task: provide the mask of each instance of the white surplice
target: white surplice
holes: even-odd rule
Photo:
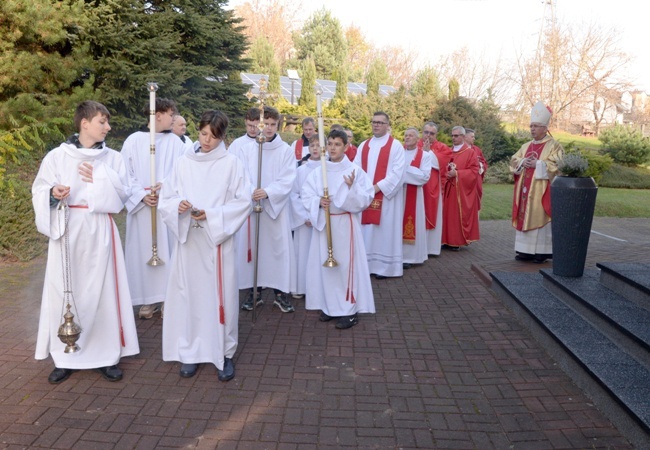
[[[403,275],[402,225],[403,221],[403,197],[402,192],[405,167],[404,152],[403,146],[398,140],[394,139],[390,152],[386,177],[377,183],[384,196],[382,204],[380,225],[368,224],[362,225],[363,232],[370,272],[379,275],[390,277],[398,277]],[[369,149],[367,173],[372,183],[373,182],[380,150],[387,143],[389,136],[388,134],[380,138],[372,137],[369,141]],[[358,148],[354,163],[362,168],[362,157],[365,140]]]
[[[321,310],[331,317],[349,316],[358,313],[375,313],[374,299],[361,227],[361,212],[369,206],[374,196],[374,189],[371,180],[363,170],[345,158],[339,163],[327,162],[327,178],[329,195],[332,202],[330,206],[330,218],[332,234],[332,253],[338,265],[334,267],[324,267],[323,263],[328,259],[328,249],[325,212],[320,206],[320,200],[323,194],[323,179],[321,170],[313,170],[307,178],[301,194],[304,205],[308,209],[314,232],[309,251],[305,307],[310,310]],[[345,184],[343,176],[349,176],[354,170],[355,179],[351,188]]]
[[[184,152],[193,150],[195,149],[195,145],[196,143],[191,140],[189,136],[186,135],[180,138],[184,145]]]
[[[45,156],[32,187],[33,203],[38,231],[49,237],[48,255],[35,355],[36,359],[44,359],[51,355],[57,368],[88,369],[117,365],[121,357],[140,353],[119,232],[110,214],[120,213],[129,194],[127,170],[119,153],[105,147],[101,149],[83,149],[66,142]],[[70,187],[70,195],[65,201],[72,206],[68,211],[69,257],[72,293],[71,310],[82,330],[77,344],[81,350],[73,353],[64,353],[65,346],[57,335],[64,311],[64,269],[62,265],[62,251],[65,255],[65,210],[50,206],[50,189],[58,184]],[[83,182],[78,172],[79,164],[89,162],[93,167],[93,183]]]
[[[243,165],[239,159],[227,151],[222,142],[217,148],[208,153],[189,152],[179,159],[163,186],[159,206],[163,220],[175,238],[165,305],[165,318],[163,322],[163,360],[187,363],[213,363],[218,369],[223,370],[224,358],[232,358],[237,348],[238,336],[238,317],[239,309],[234,235],[245,221],[251,209],[249,182],[243,173]],[[206,220],[196,221],[192,218],[189,211],[179,215],[178,207],[181,200],[187,200],[195,208],[206,212]],[[197,222],[202,228],[194,227]]]
[[[422,186],[429,180],[431,175],[432,159],[433,152],[429,151],[423,151],[419,167],[411,166],[412,162],[416,155],[418,150],[405,150],[405,160],[406,170],[404,176],[404,183],[405,185],[403,190],[404,206],[406,198],[406,185],[408,184],[417,186],[417,190],[415,214],[415,243],[403,243],[403,263],[419,264],[428,259],[427,246],[426,221],[424,205],[423,189]]]
[[[291,213],[289,204],[291,189],[296,176],[296,162],[289,146],[277,134],[273,141],[263,143],[262,157],[261,188],[266,191],[268,198],[261,200],[262,212],[257,214],[253,211],[236,236],[239,289],[253,288],[253,277],[255,245],[255,221],[260,220],[259,235],[259,257],[257,286],[277,289],[285,293],[296,292],[296,270],[295,255],[291,233]],[[244,165],[244,172],[251,185],[250,198],[257,187],[259,144],[255,142],[242,147],[238,154]]]
[[[127,211],[125,254],[133,305],[148,305],[164,301],[166,285],[169,275],[169,262],[171,258],[171,237],[158,212],[156,221],[157,229],[157,254],[164,264],[155,266],[146,264],[152,256],[152,209],[141,201],[148,194],[151,180],[150,132],[139,131],[130,135],[124,142],[121,153],[127,168],[131,185],[131,195],[126,203]],[[171,171],[174,163],[185,151],[185,145],[177,135],[170,133],[156,133],[155,141],[156,181],[162,181]]]
[[[312,171],[321,169],[321,161],[310,159],[297,168],[297,174],[293,186],[291,195],[292,226],[294,247],[296,258],[296,287],[295,294],[306,294],[306,284],[307,262],[313,228],[312,226],[305,224],[309,219],[307,211],[301,199],[301,191],[307,177]]]
[[[256,143],[256,138],[252,137],[247,134],[245,134],[237,138],[228,146],[228,151],[238,156],[241,149],[247,145],[252,143]]]
[[[427,251],[428,255],[440,255],[441,250],[442,228],[442,213],[442,186],[439,191],[437,214],[436,222],[436,227],[432,229],[426,230],[427,242]],[[439,160],[433,151],[430,152],[432,159],[432,168],[431,177],[438,177],[439,181],[439,186],[441,186]]]

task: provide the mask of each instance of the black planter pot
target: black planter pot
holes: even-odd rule
[[[553,273],[558,276],[573,277],[579,277],[583,275],[595,206],[598,187],[592,177],[578,177],[556,176],[551,184],[552,235],[553,253]]]

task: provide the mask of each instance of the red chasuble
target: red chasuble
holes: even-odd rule
[[[357,147],[351,144],[345,152],[346,157],[347,156],[350,161],[354,161],[354,159],[357,153]]]
[[[488,168],[487,162],[481,149],[477,145],[472,145],[472,147],[475,151],[477,155],[479,162],[483,167],[483,172],[480,176],[477,186],[478,194],[478,203],[479,201],[478,208],[480,211],[481,207],[481,202],[483,191],[483,181]]]
[[[429,181],[423,185],[423,192],[425,212],[427,230],[435,229],[437,225],[437,218],[438,206],[440,199],[440,193],[446,177],[446,168],[451,156],[451,149],[439,141],[434,142],[429,148],[435,153],[440,169],[433,169]],[[422,149],[423,144],[422,138],[418,142],[418,149]]]
[[[464,144],[460,151],[452,153],[449,163],[456,164],[457,178],[448,179],[444,186],[443,201],[443,220],[442,243],[451,246],[464,246],[480,238],[479,228],[477,190],[479,165],[476,153],[471,147]]]
[[[525,213],[527,209],[527,204],[529,199],[528,195],[530,192],[531,184],[534,178],[535,167],[531,168],[526,168],[518,175],[514,175],[516,184],[520,177],[524,177],[520,194],[520,198],[514,197],[512,215],[513,224],[516,224],[515,228],[519,231],[530,231],[523,229]],[[536,160],[542,153],[546,142],[536,144],[531,142],[526,152],[525,157],[534,157]],[[550,189],[550,182],[547,187],[542,197],[542,206],[549,217],[551,216]]]
[[[417,193],[418,186],[410,184],[406,184],[406,189],[405,204],[403,220],[403,243],[408,244],[415,244],[416,232],[415,221],[416,215]],[[410,165],[419,169],[423,155],[423,150],[418,147],[416,155]]]
[[[296,160],[300,160],[302,159],[303,147],[303,140],[301,137],[300,139],[296,141],[295,152],[295,156]]]
[[[380,149],[373,180],[373,186],[386,177],[390,152],[394,139],[391,135],[386,144]],[[362,224],[372,224],[379,225],[380,223],[383,198],[383,192],[379,189],[370,205],[362,214]],[[369,143],[370,139],[365,141],[362,151],[362,169],[367,172],[369,149]]]

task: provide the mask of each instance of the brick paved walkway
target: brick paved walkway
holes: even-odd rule
[[[482,222],[482,240],[459,252],[447,252],[405,272],[403,279],[373,280],[378,314],[362,316],[358,326],[346,331],[335,330],[334,323],[319,323],[317,312],[306,312],[301,300],[294,315],[270,308],[270,293],[254,326],[248,312],[240,314],[240,345],[235,359],[237,375],[230,383],[219,383],[214,367],[202,366],[194,379],[179,378],[179,364],[161,361],[161,318],[137,322],[142,353],[122,360],[125,380],[111,384],[94,371],[76,372],[63,384],[52,386],[46,380],[53,363],[33,360],[44,266],[43,260],[0,268],[0,448],[77,448],[81,449],[168,448],[439,448],[486,449],[633,448],[560,369],[507,308],[485,286],[482,275],[491,270],[536,270],[540,267],[512,261],[514,234],[507,221]],[[605,260],[642,260],[650,249],[649,220],[595,219],[594,230],[623,240],[592,234],[588,265]]]

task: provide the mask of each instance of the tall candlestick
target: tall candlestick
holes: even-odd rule
[[[326,154],[324,132],[324,124],[322,110],[321,96],[321,92],[319,89],[316,94],[317,98],[318,127],[319,138],[319,142],[321,153],[321,164],[323,184],[324,189],[328,189],[327,177]]]
[[[150,82],[152,83],[148,83],[150,110],[149,122],[150,138],[150,150],[151,162],[150,167],[151,185],[152,189],[156,182],[156,175],[155,152],[155,140],[156,128],[155,130],[156,113],[155,98],[158,87],[156,83]]]

